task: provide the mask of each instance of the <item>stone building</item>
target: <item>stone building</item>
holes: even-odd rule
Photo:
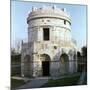
[[[22,46],[21,69],[21,75],[25,77],[35,77],[46,76],[57,77],[61,75],[68,74],[72,73],[77,72],[77,66],[76,51],[77,53],[76,47],[76,43],[74,39],[72,39],[71,34],[71,20],[70,16],[67,12],[66,9],[60,9],[55,6],[51,6],[53,7],[46,7],[38,8],[32,7],[32,11],[28,14],[27,22],[28,26],[28,42],[26,43],[22,42]]]

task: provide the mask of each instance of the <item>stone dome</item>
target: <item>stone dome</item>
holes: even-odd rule
[[[71,22],[70,15],[67,13],[65,8],[63,9],[59,9],[54,6],[52,7],[46,7],[38,8],[38,9],[34,7],[33,7],[31,12],[28,14],[27,23],[31,20],[41,18],[47,17],[48,18],[55,18],[59,19],[66,20],[71,24]]]

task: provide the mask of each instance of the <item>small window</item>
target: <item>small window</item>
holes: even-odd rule
[[[66,20],[64,20],[64,24],[66,25]]]
[[[49,33],[49,28],[43,28],[43,39],[45,40],[49,40],[49,35],[50,31]]]

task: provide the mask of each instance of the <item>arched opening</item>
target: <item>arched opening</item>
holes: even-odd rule
[[[63,53],[60,57],[60,70],[61,74],[68,74],[69,70],[69,59],[68,55],[64,53],[64,55]]]
[[[50,56],[46,54],[42,54],[41,56],[42,64],[42,75],[45,76],[49,76],[50,74]]]

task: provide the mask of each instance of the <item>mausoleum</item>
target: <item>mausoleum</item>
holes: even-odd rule
[[[65,8],[64,9],[60,9],[55,6],[49,7],[47,7],[43,6],[42,8],[38,8],[32,7],[32,11],[28,14],[27,20],[28,28],[28,42],[24,42],[22,41],[21,59],[21,75],[25,77],[41,77],[46,76],[57,77],[61,75],[69,74],[77,72],[77,60],[76,55],[77,51],[76,42],[73,38],[72,40],[71,31],[71,20],[70,13],[69,15]]]

